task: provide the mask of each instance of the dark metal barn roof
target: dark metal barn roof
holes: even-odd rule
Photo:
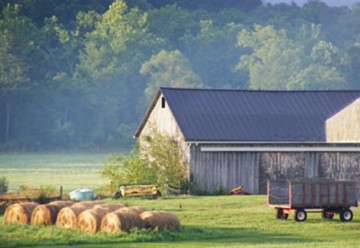
[[[180,128],[187,141],[217,141],[256,142],[326,142],[325,125],[326,120],[360,97],[360,91],[262,91],[228,90],[192,89],[162,88],[160,89]]]

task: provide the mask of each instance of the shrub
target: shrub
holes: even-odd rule
[[[145,163],[147,163],[149,167],[155,168],[156,172],[157,172],[156,177],[157,181],[156,181],[160,188],[164,191],[163,186],[164,188],[165,183],[168,183],[174,187],[179,188],[183,186],[189,187],[187,183],[188,179],[187,164],[183,160],[183,155],[178,145],[170,136],[161,134],[157,129],[151,127],[151,135],[147,136],[142,142],[141,147],[141,155],[143,156]]]
[[[211,195],[223,195],[227,192],[226,191],[223,187],[219,186],[217,187],[213,190],[213,191]]]
[[[9,185],[8,181],[6,177],[0,177],[0,194],[4,193],[8,191],[8,185]]]
[[[101,175],[116,184],[137,184],[142,183],[157,184],[162,192],[165,192],[165,183],[168,183],[174,187],[183,189],[188,192],[189,186],[187,176],[187,164],[182,159],[182,155],[178,146],[169,136],[162,135],[158,131],[154,129],[151,136],[146,137],[146,138],[141,145],[141,152],[140,154],[138,142],[128,155],[113,155],[107,159],[101,171]]]
[[[44,185],[40,186],[40,188],[41,196],[46,197],[51,197],[57,195],[57,191],[54,185]]]
[[[156,172],[155,168],[148,166],[143,160],[140,156],[138,146],[136,143],[131,150],[130,154],[126,155],[113,155],[108,158],[103,167],[101,171],[101,175],[106,178],[111,180],[116,186],[120,184],[128,184],[151,183],[156,183]]]
[[[40,203],[44,203],[48,202],[48,199],[46,198],[57,196],[57,194],[55,186],[51,185],[42,185],[44,186],[40,186],[40,194],[39,201]]]

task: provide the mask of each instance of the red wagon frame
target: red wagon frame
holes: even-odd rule
[[[315,179],[285,180],[268,180],[267,186],[268,206],[276,209],[276,219],[287,219],[290,214],[294,214],[294,219],[297,221],[305,221],[307,218],[307,212],[321,212],[324,219],[332,219],[338,213],[341,221],[351,221],[353,218],[353,213],[350,208],[354,206],[358,207],[358,195],[355,181],[322,179]]]

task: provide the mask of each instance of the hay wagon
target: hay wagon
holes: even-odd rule
[[[276,219],[287,219],[290,214],[294,214],[294,219],[297,221],[305,221],[307,218],[307,212],[321,212],[324,219],[332,219],[335,214],[340,214],[340,221],[351,221],[353,217],[353,213],[350,208],[353,206],[358,206],[358,195],[356,187],[356,182],[352,181],[338,181],[326,179],[318,179],[284,180],[280,180],[268,181],[267,192],[268,206],[276,209]]]
[[[153,199],[157,199],[157,197],[161,196],[161,193],[156,185],[138,184],[134,185],[120,185],[118,191],[114,194],[113,198],[116,199],[123,197],[127,197],[138,196],[142,197],[149,196],[153,198]]]

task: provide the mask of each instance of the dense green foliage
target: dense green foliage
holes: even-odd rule
[[[182,197],[161,198],[150,200],[135,198],[128,198],[113,202],[120,202],[130,206],[141,206],[153,210],[161,210],[170,211],[176,214],[180,220],[182,226],[181,230],[172,232],[164,232],[141,230],[134,230],[130,234],[126,233],[107,234],[100,232],[94,234],[86,233],[76,230],[64,230],[60,228],[24,225],[3,225],[3,219],[0,215],[0,242],[2,247],[102,247],[233,247],[270,247],[275,248],[282,247],[286,248],[315,247],[358,247],[360,239],[359,232],[360,224],[358,220],[360,213],[359,209],[354,208],[354,220],[348,223],[340,222],[337,215],[333,220],[323,220],[320,213],[308,214],[308,219],[301,223],[294,221],[291,214],[288,220],[276,220],[274,209],[266,207],[266,196],[230,196],[202,197],[180,196]]]
[[[113,155],[108,158],[105,162],[101,170],[101,176],[109,180],[115,186],[129,184],[145,184],[156,183],[156,168],[148,166],[144,160],[140,156],[138,148],[134,147],[128,155]]]
[[[0,177],[0,194],[4,193],[8,191],[8,187],[9,183],[6,177]]]
[[[360,28],[359,24],[360,4],[349,7],[330,7],[320,1],[310,1],[302,7],[293,4],[263,5],[260,0],[199,1],[185,0],[181,1],[175,0],[107,0],[103,1],[89,0],[2,0],[0,7],[0,149],[17,150],[21,149],[42,150],[61,148],[76,148],[93,149],[119,146],[129,148],[133,142],[132,135],[157,87],[162,86],[217,88],[286,89],[360,89]]]
[[[138,143],[134,145],[129,155],[114,155],[108,158],[101,171],[101,175],[106,178],[111,180],[112,183],[116,185],[123,184],[154,184],[158,185],[161,191],[165,193],[165,184],[168,184],[174,187],[179,188],[184,186],[188,179],[187,168],[187,164],[183,161],[183,157],[179,148],[170,136],[164,135],[153,129],[152,132],[152,136],[141,141],[142,152],[139,151]]]

